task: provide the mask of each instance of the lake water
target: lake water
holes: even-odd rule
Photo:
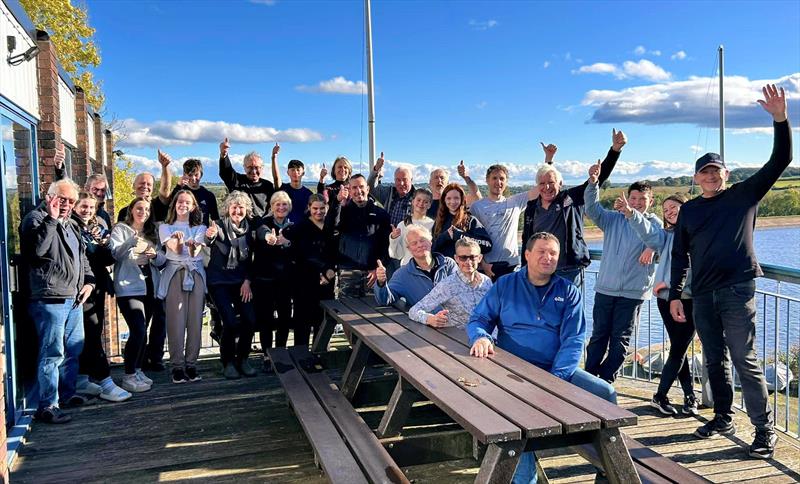
[[[757,284],[758,293],[756,299],[758,310],[756,330],[758,354],[761,359],[774,353],[777,346],[778,353],[786,353],[788,349],[800,345],[800,286],[759,277]],[[757,256],[760,263],[785,266],[800,269],[800,227],[768,228],[755,230],[754,237]],[[660,344],[667,338],[661,318],[654,299],[643,304],[637,338],[637,348],[646,348],[651,345]],[[587,336],[591,334],[595,275],[587,272],[586,283],[586,313],[588,327]],[[602,240],[589,243],[591,249],[602,249]],[[600,266],[600,261],[593,261],[588,270],[596,272]],[[777,298],[769,294],[780,294],[792,299]],[[778,317],[777,332],[775,322],[776,300]]]

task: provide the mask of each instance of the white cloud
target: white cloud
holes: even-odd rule
[[[363,95],[367,93],[367,84],[363,81],[351,81],[342,76],[338,76],[329,80],[321,81],[317,84],[312,86],[300,85],[294,89],[303,92],[311,92],[331,94]]]
[[[687,55],[685,51],[681,50],[671,55],[670,59],[675,60],[683,60],[687,58]]]
[[[703,146],[695,145],[691,145],[690,147],[689,145],[689,150],[694,153],[702,152],[704,149],[704,147]]]
[[[321,133],[306,128],[292,128],[281,130],[275,128],[262,126],[249,126],[221,121],[196,120],[186,121],[159,121],[148,123],[140,122],[133,119],[127,119],[122,122],[120,146],[137,147],[184,146],[199,142],[218,142],[227,136],[232,143],[294,142],[298,143],[320,141],[324,138]]]
[[[640,56],[645,54],[646,53],[646,49],[644,46],[640,45],[634,49],[633,53]]]
[[[579,69],[571,71],[574,73],[585,73],[608,74],[612,74],[618,76],[620,73],[619,69],[616,65],[608,63],[594,63],[594,64],[582,66]]]
[[[662,55],[662,51],[658,50],[652,50],[654,51],[650,51],[650,54],[654,56],[660,56]]]
[[[653,125],[686,123],[707,127],[716,127],[718,123],[718,104],[714,93],[709,99],[709,89],[716,86],[717,78],[693,77],[687,80],[660,83],[617,90],[589,90],[581,104],[595,109],[589,121],[595,123],[613,123],[630,122]],[[785,88],[789,112],[796,112],[800,107],[800,72],[775,79],[751,80],[742,76],[730,76],[725,78],[726,125],[733,130],[770,127],[770,117],[757,105],[756,100],[762,98],[761,87],[773,83]]]
[[[499,24],[498,20],[491,19],[484,21],[480,21],[471,19],[468,24],[473,30],[484,31],[497,27]]]
[[[655,81],[668,80],[671,76],[671,74],[649,60],[642,59],[637,62],[631,61],[625,61],[621,67],[611,63],[598,62],[590,65],[582,66],[578,69],[571,72],[574,74],[582,74],[586,73],[603,74],[610,74],[619,79],[634,78],[642,78]]]
[[[250,1],[250,3],[269,6],[274,6],[277,2],[277,0],[248,0]]]
[[[543,66],[544,69],[546,69],[551,65],[550,61],[544,61]]]

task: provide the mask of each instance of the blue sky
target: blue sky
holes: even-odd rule
[[[574,2],[372,1],[378,151],[385,151],[388,165],[415,164],[417,179],[425,179],[432,166],[454,167],[463,158],[478,179],[487,165],[498,162],[511,166],[512,182],[529,183],[543,155],[538,141],[559,145],[556,161],[568,183],[583,180],[589,164],[607,152],[612,128],[623,129],[630,138],[612,181],[690,174],[696,154],[718,149],[716,66],[716,46],[724,43],[728,119],[726,157],[731,166],[755,166],[764,162],[771,151],[770,117],[755,103],[761,83],[778,81],[788,89],[792,125],[800,126],[800,2]],[[194,156],[207,161],[206,180],[219,181],[216,168],[219,138],[229,135],[235,162],[252,149],[267,155],[275,139],[281,142],[282,172],[288,159],[299,158],[307,164],[307,180],[315,179],[323,161],[329,166],[338,154],[367,165],[366,100],[361,88],[365,79],[363,1],[284,1],[176,2],[88,0],[87,6],[104,62],[97,70],[107,97],[107,118],[114,116],[125,129],[120,146],[141,168],[154,169],[157,146],[179,158]]]

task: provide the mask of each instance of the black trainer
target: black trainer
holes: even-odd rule
[[[671,416],[676,416],[678,413],[674,406],[672,405],[667,397],[663,397],[657,394],[653,396],[653,397],[650,403],[650,406],[656,409],[664,415]]]
[[[71,421],[72,417],[68,414],[62,412],[60,408],[56,406],[51,406],[37,411],[34,415],[35,420],[46,423],[59,424],[63,424]]]
[[[60,402],[60,407],[67,408],[74,408],[82,406],[87,403],[87,399],[80,395],[76,394],[68,399]]]
[[[172,368],[172,382],[175,384],[182,384],[188,382],[189,380],[183,368]]]
[[[762,459],[769,459],[773,457],[776,444],[778,439],[776,433],[771,429],[757,429],[755,433],[755,438],[752,444],[748,449],[748,453],[750,457]]]
[[[696,416],[699,414],[699,409],[698,411],[699,404],[696,397],[693,395],[688,395],[684,397],[684,404],[680,412],[685,415]]]
[[[697,429],[694,433],[695,436],[705,439],[713,437],[717,435],[733,435],[736,431],[735,426],[732,421],[728,421],[719,415],[715,415],[715,417],[702,426]]]
[[[188,381],[193,382],[199,381],[203,379],[202,378],[195,367],[186,367],[185,372]]]

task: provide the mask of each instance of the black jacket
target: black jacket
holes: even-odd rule
[[[370,200],[363,207],[359,207],[351,201],[344,205],[339,205],[334,209],[330,210],[326,216],[325,228],[333,233],[336,246],[338,250],[338,263],[340,267],[348,269],[371,270],[376,269],[378,258],[386,265],[389,260],[388,248],[391,229],[388,213]]]
[[[215,221],[219,228],[218,235],[213,239],[205,239],[206,244],[210,247],[210,255],[208,265],[206,269],[207,285],[242,284],[249,276],[252,238],[253,230],[231,240],[225,235],[224,226],[226,216],[221,219]],[[237,246],[239,253],[236,266],[228,269],[228,259],[233,243]]]
[[[452,224],[453,215],[448,213],[445,219],[440,232],[434,241],[432,251],[439,253],[447,257],[454,258],[456,241],[464,237],[468,237],[473,239],[479,244],[482,255],[490,252],[492,248],[492,243],[491,238],[486,230],[474,216],[467,215],[467,230],[463,231],[454,227],[452,238],[448,230]]]
[[[236,172],[232,165],[228,156],[220,157],[219,166],[219,175],[229,191],[230,192],[237,190],[246,193],[251,199],[253,203],[253,212],[254,218],[260,217],[269,212],[270,204],[269,206],[270,198],[275,191],[274,184],[270,181],[263,179],[253,183],[247,176]]]
[[[300,256],[298,260],[298,268],[303,275],[316,283],[321,275],[335,268],[337,254],[332,232],[318,227],[310,219],[306,218],[297,223],[290,226],[283,230],[283,235],[291,241],[296,251]]]
[[[296,274],[297,269],[296,262],[296,252],[294,244],[284,245],[268,245],[264,236],[274,228],[276,233],[280,231],[276,224],[273,216],[266,216],[256,221],[251,228],[254,239],[251,246],[253,257],[250,267],[250,280],[263,282],[286,281]]]
[[[115,261],[112,255],[109,245],[100,245],[90,233],[91,227],[85,226],[81,220],[73,213],[72,218],[78,225],[81,231],[81,235],[83,240],[86,245],[86,255],[91,269],[96,281],[95,294],[114,294],[113,282],[109,272],[108,267],[113,265]],[[110,234],[110,230],[104,219],[96,216],[96,219],[101,231],[101,238]]]

